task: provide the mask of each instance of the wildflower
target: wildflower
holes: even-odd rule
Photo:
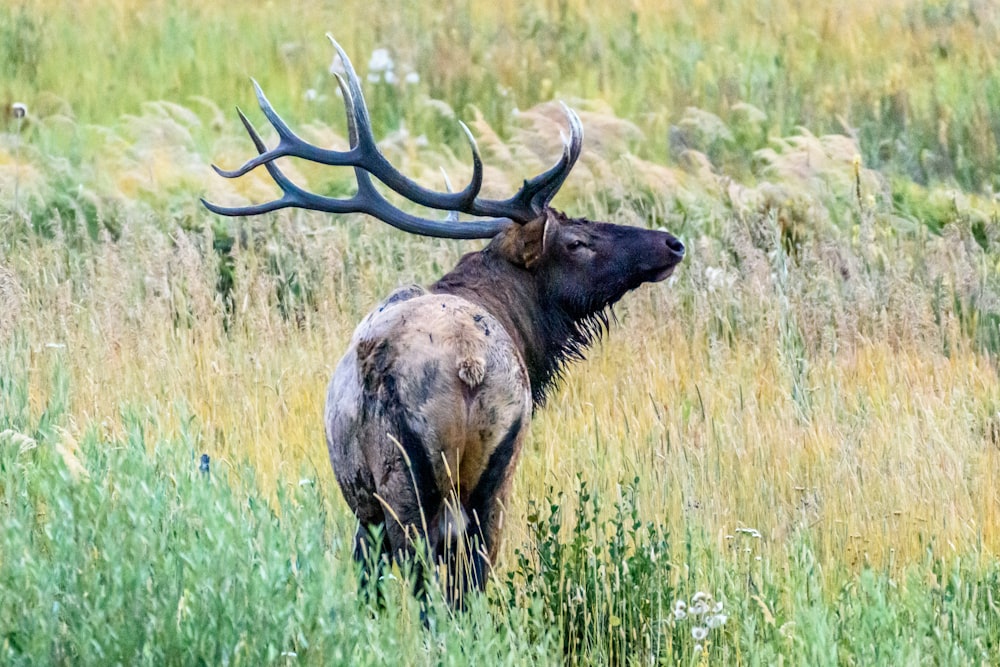
[[[26,116],[28,111],[27,107],[24,103],[16,102],[11,105],[11,111],[14,117],[18,119],[22,118]]]
[[[709,609],[708,604],[704,600],[700,600],[693,603],[690,608],[690,614],[698,616],[707,613]]]
[[[383,72],[392,70],[394,67],[394,63],[389,53],[388,49],[382,48],[378,48],[373,51],[368,64],[369,72]]]
[[[389,69],[384,74],[384,79],[386,83],[392,85],[397,84],[398,80],[393,70]]]
[[[753,528],[737,528],[736,531],[738,533],[742,533],[754,538],[761,538],[761,533],[757,529]]]
[[[406,84],[414,85],[420,82],[420,77],[418,73],[414,71],[411,71],[406,74],[404,79]]]
[[[706,626],[710,629],[714,629],[720,627],[725,624],[728,617],[723,614],[717,614],[713,615],[708,615],[705,619]]]
[[[703,640],[707,637],[708,632],[708,628],[701,626],[696,626],[691,629],[692,636],[695,640],[699,642]]]
[[[694,647],[694,653],[698,654],[702,652],[703,648],[702,644],[698,643],[696,643]]]
[[[718,614],[723,610],[723,605],[722,601],[718,601],[714,606],[712,609],[713,613]]]
[[[317,92],[314,88],[310,88],[305,91],[304,96],[307,101],[314,101],[319,97]]]
[[[686,603],[682,600],[676,600],[673,606],[673,614],[675,619],[679,621],[684,619],[687,615],[686,609],[687,607]]]

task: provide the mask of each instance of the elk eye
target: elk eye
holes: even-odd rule
[[[567,250],[573,251],[586,246],[584,242],[580,240],[572,240],[567,245]]]

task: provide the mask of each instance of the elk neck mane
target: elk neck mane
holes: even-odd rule
[[[481,306],[500,321],[519,349],[528,371],[534,406],[542,406],[549,392],[561,380],[566,362],[583,360],[587,349],[604,335],[614,315],[612,304],[581,304],[586,315],[576,318],[553,301],[535,274],[506,260],[491,244],[482,250],[464,255],[455,268],[430,287],[431,292],[455,295]]]

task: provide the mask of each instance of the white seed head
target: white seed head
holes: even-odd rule
[[[28,109],[24,103],[16,102],[11,105],[11,112],[15,118],[21,119],[27,115]]]
[[[712,629],[720,627],[725,624],[728,617],[722,614],[717,614],[713,615],[706,616],[705,622],[708,628]]]
[[[761,538],[761,534],[758,529],[752,528],[737,528],[736,531],[738,533],[742,533],[754,538]]]
[[[691,629],[692,636],[695,640],[700,642],[706,638],[708,633],[708,628],[701,626],[696,626]]]
[[[411,71],[406,74],[404,79],[407,84],[414,85],[420,82],[420,77],[418,73],[414,71]]]
[[[388,49],[382,48],[377,48],[372,53],[368,65],[370,72],[380,72],[392,70],[394,67],[394,63],[389,53]]]

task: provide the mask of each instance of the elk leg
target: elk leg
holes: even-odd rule
[[[385,516],[386,536],[394,559],[402,565],[408,565],[414,580],[414,595],[422,601],[425,595],[423,564],[420,558],[416,558],[418,541],[424,541],[425,555],[433,554],[435,546],[429,543],[433,536],[428,534],[427,528],[438,513],[442,503],[442,496],[425,446],[420,437],[411,429],[405,416],[401,415],[395,420],[397,437],[383,444],[383,453],[388,469],[384,474],[376,477],[376,485]]]
[[[512,471],[521,446],[523,420],[519,417],[511,426],[491,455],[486,468],[468,499],[466,508],[471,524],[467,541],[469,574],[465,588],[472,586],[479,590],[484,590],[487,574],[499,548],[499,536],[504,508],[509,490]]]

